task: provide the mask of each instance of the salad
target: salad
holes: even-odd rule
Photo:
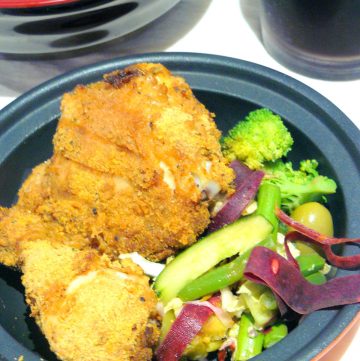
[[[160,300],[159,307],[163,315],[160,344],[155,357],[160,361],[205,359],[209,353],[216,352],[219,360],[231,359],[237,361],[244,361],[252,358],[286,337],[295,320],[318,309],[360,302],[360,274],[328,280],[337,267],[352,268],[360,266],[360,255],[350,256],[339,256],[333,252],[332,245],[360,241],[360,239],[334,238],[332,215],[326,207],[326,197],[336,192],[336,181],[318,173],[316,159],[302,160],[297,168],[285,159],[295,141],[279,116],[266,109],[259,109],[252,112],[222,138],[222,149],[236,175],[234,194],[227,200],[218,199],[213,201],[213,219],[204,237],[196,243],[173,258],[168,259],[164,268],[156,272],[153,286]]]

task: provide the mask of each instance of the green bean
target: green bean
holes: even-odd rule
[[[274,241],[276,241],[279,224],[278,219],[274,212],[276,206],[280,207],[281,200],[280,189],[278,186],[271,184],[262,184],[259,189],[257,197],[258,206],[257,210],[257,214],[261,215],[267,219],[273,226],[273,230],[272,234]]]
[[[261,353],[263,348],[264,334],[256,330],[254,326],[253,321],[251,316],[244,313],[241,317],[239,324],[239,331],[237,341],[237,346],[235,354],[235,361],[244,361],[249,359]]]
[[[301,255],[296,258],[296,260],[299,265],[301,273],[305,276],[305,277],[314,273],[324,268],[325,263],[325,259],[316,253],[312,254]]]
[[[316,273],[311,274],[305,277],[307,281],[316,285],[320,285],[326,283],[327,281],[326,277],[321,273],[320,272],[316,272]]]
[[[282,323],[277,324],[273,325],[269,331],[265,333],[264,340],[264,348],[268,348],[272,346],[283,339],[288,333],[288,329],[286,325]]]

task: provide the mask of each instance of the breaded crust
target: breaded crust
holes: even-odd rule
[[[12,219],[21,224],[24,216],[34,215],[37,220],[35,228],[42,238],[58,240],[79,249],[93,248],[114,258],[120,253],[137,251],[147,258],[159,260],[194,242],[209,223],[209,204],[215,194],[229,195],[232,191],[233,173],[222,156],[219,144],[220,133],[216,127],[213,116],[194,96],[190,88],[183,78],[172,75],[166,68],[159,64],[138,64],[105,76],[104,80],[88,85],[79,85],[70,93],[64,95],[61,106],[62,113],[54,139],[54,157],[34,170],[19,192],[19,203],[9,212],[8,222],[0,222],[0,261],[11,266],[17,263],[19,242],[15,248],[10,224]],[[23,244],[35,238],[29,221],[17,240]]]
[[[118,262],[111,262],[107,256],[100,256],[94,251],[79,251],[63,245],[52,246],[49,241],[42,240],[28,244],[22,254],[23,283],[26,290],[26,299],[31,308],[32,314],[49,342],[51,348],[62,361],[133,361],[137,360],[150,361],[159,335],[159,322],[156,309],[157,300],[154,293],[149,286],[149,279],[128,259],[123,265]]]

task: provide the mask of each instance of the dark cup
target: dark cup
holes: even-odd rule
[[[360,0],[262,0],[261,7],[261,26],[264,45],[268,52],[283,65],[295,71],[308,76],[331,80],[346,80],[360,78]]]

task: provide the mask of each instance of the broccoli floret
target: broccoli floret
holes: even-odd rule
[[[300,163],[299,170],[294,170],[291,162],[284,163],[283,161],[279,160],[278,161],[265,164],[264,170],[266,175],[263,180],[263,183],[269,183],[277,185],[280,189],[281,195],[281,207],[286,211],[290,213],[298,206],[304,203],[314,201],[326,200],[325,195],[336,193],[336,185],[335,181],[325,176],[319,175],[317,168],[319,163],[315,160],[305,160]]]
[[[224,155],[231,161],[237,159],[243,162],[251,169],[259,169],[263,167],[264,162],[269,161],[274,161],[286,155],[293,145],[293,141],[292,137],[279,116],[274,114],[268,109],[263,108],[252,112],[243,120],[237,123],[235,127],[230,130],[228,135],[222,138],[221,142]]]

